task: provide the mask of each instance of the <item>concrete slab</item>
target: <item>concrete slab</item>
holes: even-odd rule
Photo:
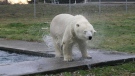
[[[29,61],[17,63],[6,65],[2,66],[1,64],[0,69],[0,75],[3,76],[14,76],[27,75],[39,73],[44,73],[42,72],[49,73],[53,73],[57,72],[68,71],[69,69],[72,70],[84,69],[88,69],[95,66],[99,65],[103,65],[104,64],[109,65],[106,63],[116,64],[115,62],[121,61],[119,62],[125,62],[129,60],[133,60],[135,59],[135,55],[133,55],[122,53],[115,53],[111,52],[113,53],[108,52],[95,50],[96,51],[89,51],[89,54],[91,54],[93,58],[91,59],[81,59],[80,56],[75,54],[74,59],[76,59],[72,62],[65,62],[64,63],[63,58],[46,58],[35,61]]]
[[[135,55],[131,54],[125,53],[114,51],[110,51],[96,50],[98,49],[92,50],[88,50],[88,52],[92,57],[92,59],[83,59],[81,58],[81,54],[75,47],[73,51],[73,55],[74,61],[72,62],[65,62],[64,63],[63,58],[57,58],[51,57],[53,58],[45,57],[44,59],[40,59],[35,61],[28,61],[22,62],[11,64],[4,65],[0,65],[0,76],[13,76],[28,75],[40,73],[55,73],[72,70],[86,69],[90,69],[92,67],[107,65],[113,65],[119,63],[127,62],[130,61],[134,61],[135,57]],[[16,41],[17,40],[13,41],[11,40],[9,41],[1,39],[0,42],[0,50],[1,48],[1,47],[7,49],[5,48],[15,49],[19,49],[19,51],[23,50],[27,51],[26,50],[31,52],[32,51],[37,52],[37,50],[37,49],[42,51],[38,51],[39,52],[41,53],[54,54],[54,51],[44,50],[44,48],[46,49],[48,48],[43,45],[45,44],[34,42]],[[38,48],[36,47],[39,46]],[[45,52],[42,52],[43,51]]]
[[[16,40],[12,40],[0,39],[0,47],[4,47],[13,48],[24,50],[27,50],[37,52],[46,53],[44,52],[48,51],[48,47],[44,44],[46,43],[41,42],[43,43],[37,42],[31,42]]]
[[[50,57],[54,57],[54,55],[48,53],[55,52],[49,49],[48,48],[44,42],[40,43],[42,42],[31,42],[16,40],[12,40],[0,39],[0,49],[2,50],[6,50],[10,52],[22,53],[36,55],[37,56]]]

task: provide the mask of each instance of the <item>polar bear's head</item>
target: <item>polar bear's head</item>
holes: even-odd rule
[[[74,26],[74,30],[75,34],[78,39],[87,40],[91,40],[93,36],[94,33],[96,32],[93,27],[86,19],[81,19],[83,20],[80,20],[77,22],[76,23]]]

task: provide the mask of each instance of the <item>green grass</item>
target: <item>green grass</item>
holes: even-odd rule
[[[89,41],[88,46],[92,49],[103,49],[111,51],[114,50],[118,51],[131,53],[135,53],[135,15],[133,9],[134,11],[135,6],[130,6],[128,13],[122,13],[125,12],[124,7],[125,6],[115,7],[106,7],[102,8],[102,13],[99,15],[97,11],[99,9],[98,8],[94,6],[90,6],[86,5],[88,6],[82,6],[76,7],[78,6],[72,6],[72,14],[82,14],[87,17],[87,18],[91,23],[94,27],[97,32],[94,37],[92,41]],[[50,22],[52,18],[56,15],[60,13],[68,13],[68,7],[64,5],[65,6],[59,5],[48,5],[50,4],[45,5],[41,4],[42,5],[37,5],[37,18],[33,18],[33,5],[29,4],[31,5],[11,5],[13,6],[7,5],[0,5],[0,9],[3,11],[0,11],[0,38],[11,39],[19,40],[34,41],[42,41],[42,39],[43,35],[48,34],[49,34],[49,23],[44,23],[46,22]],[[67,72],[61,73],[62,76],[70,76],[72,75],[77,76],[81,75],[82,76],[91,76],[89,75],[98,76],[128,76],[135,72],[135,62],[130,62],[120,65],[112,66],[98,67],[94,68],[91,70],[81,70],[73,72]],[[46,30],[42,30],[42,28],[46,28]],[[59,76],[60,74],[56,74],[56,76]],[[43,76],[41,75],[35,75],[38,76]],[[120,8],[120,10],[116,9]],[[46,7],[46,9],[43,8]]]
[[[21,40],[32,41],[42,41],[43,34],[44,35],[49,33],[49,24],[45,23],[36,23],[32,24],[34,23],[30,24],[16,23],[9,23],[9,24],[2,26],[0,26],[1,31],[0,32],[0,38],[13,39]],[[46,28],[46,30],[41,29],[43,28]]]
[[[92,41],[89,42],[89,47],[92,48],[99,49],[114,50],[125,52],[135,53],[135,33],[134,29],[135,27],[135,23],[134,18],[135,20],[135,14],[130,15],[128,14],[118,15],[120,14],[115,14],[111,16],[111,14],[106,21],[102,20],[104,21],[96,21],[92,22],[93,25],[97,32],[94,37]],[[114,18],[112,17],[117,16]],[[104,18],[103,16],[102,18]]]

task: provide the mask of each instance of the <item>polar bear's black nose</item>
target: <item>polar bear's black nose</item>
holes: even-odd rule
[[[92,36],[89,36],[89,40],[93,39],[92,38]]]

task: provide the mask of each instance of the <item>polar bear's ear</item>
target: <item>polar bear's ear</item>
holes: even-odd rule
[[[81,25],[77,24],[75,25],[78,27]]]
[[[94,30],[93,30],[94,33],[98,32]]]
[[[98,32],[94,30],[93,32],[95,33]]]

